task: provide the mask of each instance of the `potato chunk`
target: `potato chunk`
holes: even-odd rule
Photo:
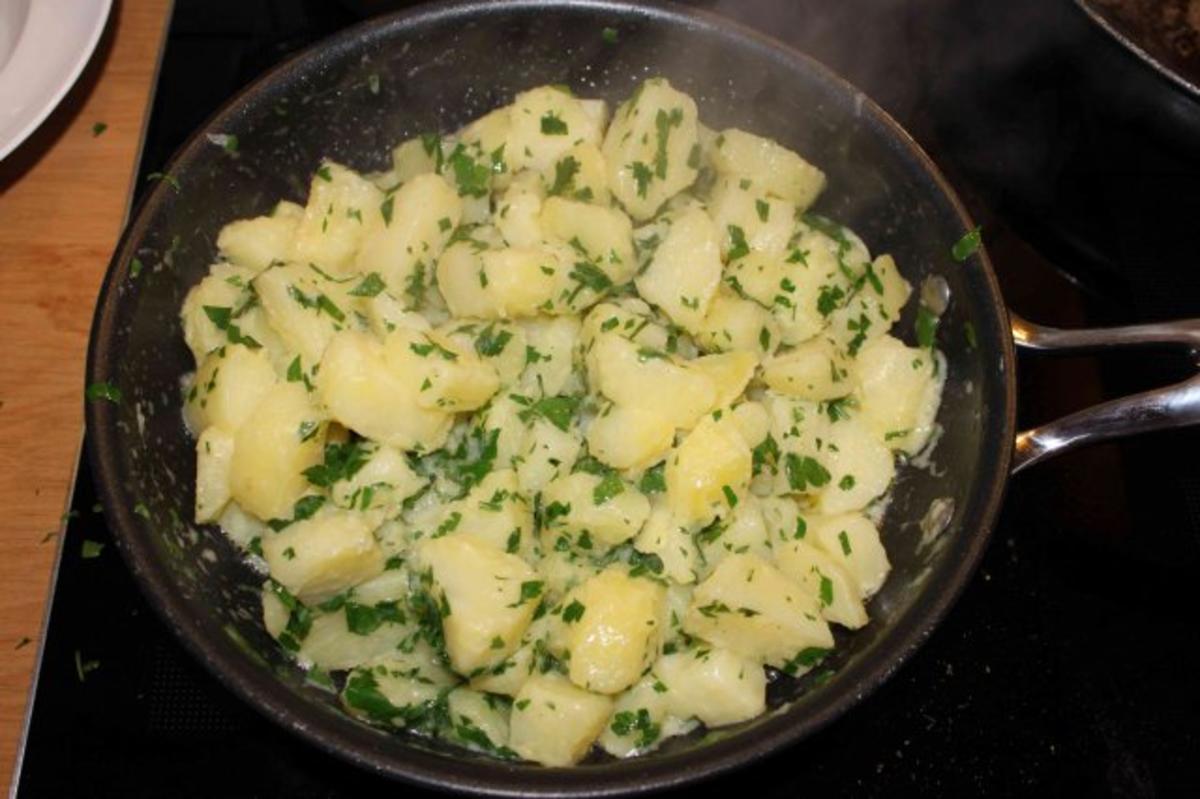
[[[716,138],[712,157],[715,167],[720,174],[747,178],[770,194],[793,203],[800,211],[806,210],[823,190],[826,181],[824,173],[792,151],[769,139],[732,128],[722,131]]]
[[[666,471],[667,500],[673,514],[683,524],[707,523],[722,509],[734,506],[750,481],[752,462],[751,453],[734,420],[723,416],[720,421],[707,416],[685,438],[667,462]]]
[[[519,93],[511,109],[511,128],[504,152],[510,170],[516,172],[526,168],[541,171],[551,168],[566,152],[579,143],[600,144],[604,118],[603,104],[588,106],[561,88],[546,86]]]
[[[371,533],[370,526],[362,514],[336,510],[293,523],[279,532],[268,535],[262,542],[263,553],[274,579],[305,603],[319,603],[352,586],[376,576],[383,571],[385,558]]]
[[[298,225],[298,218],[282,209],[277,209],[274,214],[250,219],[236,220],[223,227],[218,235],[217,246],[222,255],[233,263],[251,270],[255,273],[261,272],[274,262],[287,260],[290,253],[291,244]]]
[[[821,615],[828,621],[853,629],[861,627],[867,623],[867,615],[862,603],[861,591],[850,576],[825,552],[801,540],[792,540],[784,543],[776,548],[776,563],[780,572],[805,589],[819,604]]]
[[[567,679],[553,674],[530,676],[515,698],[510,724],[510,747],[523,758],[549,766],[568,766],[582,759],[607,723],[612,711],[612,701],[609,697],[594,694],[577,687]]]
[[[720,257],[718,228],[703,210],[693,207],[675,219],[665,239],[657,248],[648,267],[635,281],[642,297],[659,307],[678,325],[689,331],[700,330],[721,279],[722,265]]]
[[[364,224],[365,230],[354,263],[355,269],[364,274],[377,273],[395,297],[404,297],[406,288],[410,287],[419,269],[421,276],[430,271],[462,217],[462,201],[446,181],[436,175],[418,175],[381,202],[382,210],[372,209]]]
[[[636,407],[614,405],[605,412],[593,419],[588,429],[587,438],[590,453],[603,463],[618,469],[637,469],[646,467],[662,459],[672,446],[675,429],[673,422],[654,411]]]
[[[712,408],[716,399],[716,388],[708,375],[675,362],[664,353],[639,346],[614,333],[600,335],[595,340],[588,361],[597,367],[591,379],[603,394],[618,404],[650,411],[669,423],[671,427],[691,428],[701,416]]]
[[[216,425],[204,431],[197,441],[196,448],[197,456],[194,517],[197,523],[211,522],[218,518],[231,498],[230,483],[230,472],[234,448],[234,436]]]
[[[937,354],[927,350],[908,347],[890,335],[884,335],[868,343],[859,354],[854,368],[861,418],[870,430],[890,447],[912,453],[919,451],[928,440],[932,431],[940,401],[943,377],[935,373]]]
[[[410,346],[429,346],[423,335],[398,329],[384,345],[368,334],[351,331],[340,332],[330,343],[317,378],[318,394],[334,419],[365,437],[402,449],[436,449],[444,443],[453,418],[448,412],[420,407],[417,400],[423,375]],[[397,352],[389,356],[389,348]]]
[[[635,95],[616,109],[612,122],[605,135],[602,150],[609,169],[609,183],[614,195],[636,221],[648,219],[670,198],[693,183],[698,173],[699,151],[697,140],[697,110],[693,99],[675,89],[664,79],[654,78],[644,82]]]
[[[235,433],[255,409],[261,400],[276,384],[276,376],[270,361],[261,349],[252,350],[246,346],[229,344],[215,350],[205,357],[196,373],[187,402],[187,413],[193,428],[202,429],[210,425],[217,426],[229,433]]]
[[[626,214],[619,210],[551,196],[543,204],[540,218],[541,226],[547,235],[560,242],[577,247],[583,255],[597,265],[614,285],[622,284],[632,277],[636,268],[633,251],[632,224]]]
[[[762,666],[756,660],[742,656],[726,648],[706,648],[662,656],[653,670],[666,689],[664,693],[670,714],[684,718],[697,718],[711,727],[733,724],[760,715],[765,709],[766,681]]]
[[[763,379],[768,386],[777,392],[804,399],[819,400],[835,399],[849,394],[854,387],[849,377],[849,364],[838,348],[827,338],[818,336],[776,356],[764,364]]]
[[[325,436],[321,416],[311,402],[305,389],[299,383],[283,383],[276,385],[263,395],[253,411],[236,431],[229,475],[231,496],[240,506],[264,520],[275,518],[291,518],[293,506],[309,487],[303,470],[322,462]]]
[[[788,579],[775,567],[760,557],[749,554],[732,554],[725,558],[710,577],[696,588],[684,622],[685,631],[716,645],[779,668],[799,652],[810,647],[828,648],[834,643],[829,627],[821,617],[817,599]]]
[[[658,625],[663,613],[665,594],[663,587],[649,580],[629,577],[622,569],[611,568],[590,579],[570,594],[564,601],[561,619],[566,626],[566,647],[570,654],[569,677],[575,684],[594,692],[605,694],[617,694],[635,683],[657,653]]]
[[[495,665],[516,650],[536,608],[536,596],[530,597],[524,585],[537,583],[537,575],[520,557],[506,553],[469,534],[442,537],[424,541],[418,548],[418,563],[431,571],[434,585],[443,599],[442,621],[447,653],[455,671],[465,675]]]
[[[317,171],[311,182],[308,202],[296,231],[291,260],[303,263],[314,263],[328,272],[336,274],[348,274],[352,267],[354,257],[364,237],[365,226],[362,220],[370,215],[378,215],[383,199],[383,193],[371,183],[352,170],[327,160]]]
[[[563,509],[553,520],[546,522],[547,531],[553,535],[565,534],[577,540],[586,534],[588,540],[606,548],[616,546],[633,537],[641,528],[649,514],[649,502],[643,494],[625,485],[615,474],[604,478],[589,473],[579,472],[555,479],[543,489],[544,508],[556,507]]]
[[[851,513],[834,516],[809,516],[807,520],[808,539],[842,566],[859,588],[864,598],[872,596],[883,584],[890,569],[890,564],[875,524],[861,514]]]

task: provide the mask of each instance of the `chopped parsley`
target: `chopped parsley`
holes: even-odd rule
[[[586,611],[586,606],[581,603],[577,600],[572,600],[572,602],[565,607],[562,612],[562,619],[564,623],[574,623],[580,620]]]
[[[951,254],[955,261],[962,263],[977,252],[981,245],[981,226],[977,226],[967,233],[954,244],[951,248]]]
[[[644,162],[636,161],[630,165],[637,188],[637,195],[642,198],[646,197],[648,186],[653,177],[653,172]]]
[[[541,117],[540,124],[541,133],[545,135],[565,135],[569,132],[567,123],[558,116],[555,112],[551,111]]]
[[[351,296],[366,297],[375,297],[386,289],[386,284],[380,275],[376,272],[370,272],[357,286],[348,292]]]
[[[932,348],[935,342],[936,334],[940,318],[923,304],[919,306],[915,323],[915,332],[918,345],[922,348]]]
[[[795,491],[806,491],[810,487],[819,488],[829,483],[831,475],[827,469],[812,457],[789,452],[785,458],[785,469],[789,485]]]
[[[90,384],[85,391],[85,396],[88,401],[106,400],[115,404],[119,404],[122,400],[122,393],[120,389],[110,382],[103,381]]]
[[[727,228],[731,243],[728,253],[728,260],[733,261],[741,258],[749,254],[750,250],[746,240],[744,231],[740,226],[734,225],[728,225]]]
[[[580,169],[580,163],[572,156],[568,156],[555,163],[555,179],[548,193],[552,196],[561,195],[573,190],[575,177]]]
[[[621,493],[626,489],[623,481],[615,471],[607,474],[601,480],[593,489],[593,501],[595,505],[602,505]]]

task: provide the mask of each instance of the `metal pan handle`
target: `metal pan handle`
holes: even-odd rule
[[[1175,428],[1200,423],[1200,373],[1188,380],[1169,386],[1109,401],[1080,411],[1041,426],[1017,433],[1012,468],[1014,474],[1047,458],[1087,444],[1138,433]],[[1016,346],[1033,350],[1060,353],[1105,350],[1117,347],[1144,345],[1168,345],[1188,348],[1195,358],[1200,349],[1200,319],[1109,328],[1065,330],[1033,324],[1010,312],[1011,329]]]

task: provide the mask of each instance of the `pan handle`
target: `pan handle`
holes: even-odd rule
[[[1047,458],[1086,444],[1138,433],[1175,428],[1200,423],[1200,374],[1182,382],[1106,402],[1017,434],[1011,470],[1014,474]],[[1011,329],[1016,345],[1030,350],[1062,353],[1106,350],[1117,347],[1144,345],[1169,345],[1187,348],[1195,360],[1200,352],[1200,319],[1108,328],[1065,330],[1033,324],[1010,312]]]

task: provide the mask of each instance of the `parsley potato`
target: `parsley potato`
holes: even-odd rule
[[[179,312],[198,369],[184,385],[184,416],[196,442],[195,519],[219,525],[266,572],[261,604],[265,629],[364,723],[437,737],[490,756],[565,767],[591,756],[636,757],[699,727],[735,724],[765,713],[767,681],[777,672],[798,677],[817,667],[834,645],[833,627],[861,628],[891,567],[878,526],[899,457],[917,455],[933,442],[945,364],[936,350],[906,345],[894,328],[912,292],[890,255],[874,255],[852,231],[809,210],[826,184],[822,171],[779,143],[738,129],[704,129],[693,99],[656,77],[614,110],[560,86],[535,87],[454,133],[419,135],[396,146],[388,170],[368,175],[329,160],[318,164],[304,205],[283,201],[268,215],[230,222],[216,238],[218,259]]]

